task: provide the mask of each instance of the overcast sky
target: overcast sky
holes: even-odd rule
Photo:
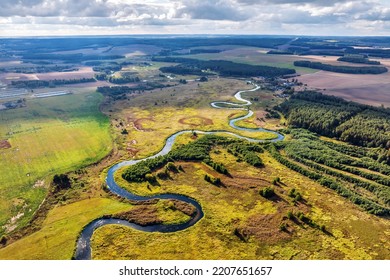
[[[339,0],[223,0],[75,0],[0,0],[0,36],[68,35],[127,34],[268,34],[313,35],[390,35],[390,0]]]

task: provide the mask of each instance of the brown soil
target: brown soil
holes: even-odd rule
[[[199,116],[195,116],[193,117],[183,118],[179,120],[179,123],[182,124],[188,125],[196,127],[201,125],[204,126],[209,125],[213,125],[213,121],[210,119],[203,117]],[[192,124],[191,119],[197,119],[201,120],[201,124],[193,123]]]
[[[382,104],[387,107],[390,107],[390,72],[378,75],[359,75],[335,73],[323,71],[320,71],[313,74],[308,74],[300,76],[298,79],[301,83],[307,84],[309,89],[314,89],[321,90],[325,94],[338,96],[348,100],[370,105],[379,106]]]
[[[171,200],[174,204],[175,209],[176,209],[189,216],[192,216],[196,214],[196,208],[192,205],[188,203],[182,201],[176,200]]]
[[[155,206],[153,205],[141,205],[129,211],[114,215],[112,217],[126,220],[130,222],[138,224],[143,226],[157,224],[161,224],[162,222],[158,217],[158,212]]]
[[[160,224],[164,221],[158,218],[158,210],[154,204],[158,200],[154,200],[147,204],[141,204],[132,210],[114,215],[109,215],[109,217],[117,218],[126,220],[132,223],[135,223],[143,226],[156,224]],[[187,215],[191,216],[196,213],[196,208],[188,203],[176,200],[169,200],[173,202],[173,206],[175,210],[178,210]]]
[[[92,68],[93,67],[80,67],[78,71],[63,72],[59,72],[41,73],[35,75],[41,80],[45,80],[64,79],[76,79],[89,78],[93,78],[95,73],[94,72]]]
[[[129,147],[126,148],[126,149],[132,157],[135,157],[140,150],[135,148]]]
[[[7,149],[11,148],[11,144],[6,140],[0,140],[0,149]]]

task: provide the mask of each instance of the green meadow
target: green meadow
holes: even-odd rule
[[[7,140],[11,145],[11,149],[0,149],[0,234],[8,232],[18,227],[25,225],[46,196],[52,175],[78,169],[93,163],[107,155],[112,148],[112,141],[109,131],[109,119],[100,112],[98,107],[103,98],[100,94],[92,92],[84,94],[78,94],[40,99],[28,99],[26,107],[14,110],[0,111],[0,139]]]

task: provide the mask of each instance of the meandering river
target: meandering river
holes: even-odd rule
[[[173,232],[183,230],[196,224],[204,215],[202,208],[198,202],[190,197],[178,194],[163,194],[151,196],[142,196],[134,194],[122,188],[115,182],[114,175],[117,170],[123,167],[133,165],[139,162],[147,159],[165,155],[171,151],[176,138],[180,135],[193,132],[193,130],[184,130],[175,133],[168,137],[163,148],[156,154],[143,159],[123,161],[111,167],[107,173],[106,182],[109,191],[119,196],[129,199],[139,201],[144,201],[154,199],[174,199],[186,202],[192,205],[196,208],[196,213],[191,219],[184,223],[180,224],[166,225],[162,224],[142,226],[121,219],[109,218],[99,218],[94,220],[84,227],[77,241],[74,258],[79,260],[91,259],[91,248],[90,244],[92,235],[96,229],[105,225],[109,225],[118,224],[130,227],[137,230],[148,232]],[[253,116],[253,111],[246,108],[253,103],[245,99],[240,95],[245,92],[257,91],[260,87],[256,85],[252,90],[245,90],[237,92],[234,96],[240,103],[216,101],[209,104],[214,108],[221,109],[245,110],[249,112],[244,116],[230,120],[229,125],[237,130],[257,132],[268,132],[275,135],[274,139],[266,140],[261,140],[243,136],[230,132],[221,130],[209,131],[204,131],[194,130],[199,134],[207,134],[224,133],[241,139],[245,139],[252,142],[280,141],[284,139],[284,136],[278,132],[261,128],[245,128],[235,125],[236,122]]]

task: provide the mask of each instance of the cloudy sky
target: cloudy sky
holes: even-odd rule
[[[126,34],[278,34],[311,35],[390,35],[390,0],[365,0],[361,1],[351,0],[233,0],[83,0],[1,0],[0,17],[0,36],[67,35]]]

